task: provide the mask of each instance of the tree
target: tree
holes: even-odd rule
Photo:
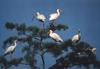
[[[50,22],[46,28],[41,28],[34,25],[28,26],[23,23],[22,24],[18,24],[11,22],[7,22],[5,25],[6,28],[11,30],[15,29],[15,30],[17,33],[16,37],[15,35],[6,39],[4,42],[3,50],[4,49],[6,48],[8,44],[12,44],[14,42],[12,41],[16,39],[20,42],[24,44],[24,46],[22,50],[22,54],[23,54],[25,55],[19,58],[15,58],[10,60],[4,56],[1,55],[0,60],[0,67],[6,69],[7,69],[13,66],[14,64],[14,66],[18,66],[20,64],[25,65],[29,65],[30,67],[30,69],[36,69],[40,68],[41,69],[45,69],[45,67],[44,54],[48,52],[51,53],[52,53],[52,56],[53,54],[55,58],[60,56],[60,58],[58,59],[56,59],[56,64],[50,67],[49,69],[66,69],[73,66],[79,66],[77,67],[83,66],[87,68],[88,69],[89,69],[89,65],[91,64],[95,67],[93,68],[100,68],[99,65],[100,67],[100,63],[97,59],[96,61],[96,54],[93,52],[92,51],[93,47],[89,44],[88,43],[83,41],[79,41],[78,43],[74,44],[72,43],[71,39],[68,39],[61,43],[58,43],[54,41],[54,42],[45,41],[43,40],[48,39],[49,41],[50,37],[48,36],[48,32],[50,29],[54,31],[59,30],[57,31],[63,30],[67,30],[68,28],[68,26],[67,25],[59,24],[51,23]],[[37,62],[39,61],[34,58],[36,54],[39,54],[41,57],[43,63],[41,64],[43,64],[43,68],[37,67],[35,66],[36,62]],[[68,52],[69,50],[67,49],[71,48],[72,51],[66,54],[65,56],[61,56],[61,54]]]

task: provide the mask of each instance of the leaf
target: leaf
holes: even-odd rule
[[[32,31],[34,33],[38,33],[40,30],[38,27],[34,26],[29,26],[27,29],[27,31]]]
[[[8,29],[14,29],[15,27],[15,25],[11,22],[6,22],[5,27]]]
[[[18,25],[16,29],[18,30],[16,31],[25,31],[26,30],[26,26],[23,22],[23,24]]]
[[[60,45],[53,45],[55,44],[51,45],[48,44],[47,48],[48,52],[52,53],[54,56],[54,57],[58,57],[61,53],[62,55],[62,51],[59,46]]]
[[[20,64],[22,62],[23,58],[17,58],[15,59],[11,59],[13,60],[9,61],[9,64],[13,65],[18,66],[18,64]]]
[[[60,24],[56,25],[55,26],[52,22],[48,28],[49,29],[54,30],[52,31],[59,30],[60,31],[61,30],[65,30],[69,28],[67,25]]]
[[[22,50],[22,52],[25,52],[29,50],[29,47],[24,47]]]
[[[56,29],[59,30],[63,29],[64,30],[68,29],[68,26],[66,25],[60,24],[56,26]]]

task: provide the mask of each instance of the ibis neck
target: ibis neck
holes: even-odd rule
[[[57,14],[60,15],[60,13],[61,12],[57,11]]]
[[[50,33],[53,33],[52,29],[51,31],[50,29]]]
[[[16,46],[18,44],[15,42],[14,46]]]
[[[52,35],[52,33],[48,34],[51,35]]]
[[[39,11],[38,13],[37,11],[37,15],[40,15]]]

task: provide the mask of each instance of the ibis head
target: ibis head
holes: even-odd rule
[[[49,29],[48,34],[53,33],[53,32],[54,31],[50,30]]]

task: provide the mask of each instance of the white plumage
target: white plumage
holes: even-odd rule
[[[63,41],[60,36],[56,33],[55,33],[51,30],[49,30],[49,36],[54,40],[57,42],[63,42]]]
[[[49,22],[50,21],[52,21],[57,19],[60,15],[60,9],[57,9],[56,13],[54,13],[50,14]]]
[[[8,47],[4,53],[4,55],[9,54],[7,53],[12,53],[15,49],[17,45],[16,41],[17,43],[17,40],[15,40],[14,43],[14,45]]]
[[[78,33],[72,37],[71,41],[73,42],[71,43],[77,43],[80,39],[80,29],[78,29]]]
[[[45,22],[46,17],[42,14],[38,12],[36,13],[36,17],[39,21],[44,22]]]
[[[91,50],[94,55],[96,55],[96,48],[92,48],[92,50]]]

